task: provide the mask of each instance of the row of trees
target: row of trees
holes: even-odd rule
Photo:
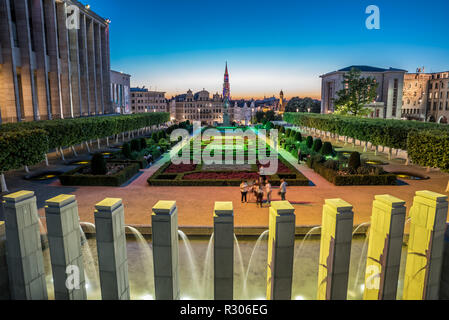
[[[286,112],[294,112],[309,113],[307,112],[314,113],[321,113],[321,102],[308,97],[304,98],[303,98],[296,97],[291,99],[288,103],[286,107]]]

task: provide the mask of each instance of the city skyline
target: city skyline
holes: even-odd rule
[[[435,6],[424,6],[418,1],[392,1],[380,0],[375,3],[380,9],[380,30],[368,30],[364,24],[368,16],[365,12],[368,5],[375,4],[368,1],[350,1],[343,3],[328,1],[323,4],[284,0],[274,4],[269,1],[252,1],[238,2],[229,0],[225,9],[214,2],[200,0],[193,3],[135,0],[132,6],[111,6],[108,0],[91,1],[91,8],[111,20],[111,60],[112,68],[132,75],[131,86],[142,86],[167,92],[167,97],[184,93],[188,90],[200,91],[204,88],[212,93],[221,92],[223,67],[228,60],[233,99],[278,95],[282,88],[288,99],[297,96],[320,98],[320,75],[352,65],[369,65],[382,68],[398,68],[414,72],[419,67],[425,66],[428,73],[448,70],[449,45],[445,42],[446,33],[444,12],[449,8],[447,1],[437,1],[433,3],[440,9],[434,10]],[[432,32],[426,27],[433,25]]]

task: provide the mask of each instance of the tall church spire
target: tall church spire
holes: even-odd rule
[[[231,97],[230,86],[230,81],[227,62],[226,61],[226,66],[224,78],[223,93],[223,99],[226,100],[226,98],[229,102]]]

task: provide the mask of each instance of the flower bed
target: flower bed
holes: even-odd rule
[[[179,173],[183,173],[195,171],[197,165],[193,164],[182,164],[178,165],[172,164],[163,172],[166,173],[174,173],[178,174]]]
[[[182,167],[176,166],[170,163],[163,166],[151,177],[148,180],[149,185],[154,186],[239,186],[242,180],[255,180],[259,178],[259,172],[256,168],[260,169],[261,165],[253,165],[254,169],[250,171],[203,171],[202,165],[196,165],[194,170],[186,172],[174,172],[191,169],[190,165],[182,165]],[[290,186],[309,186],[309,180],[283,159],[280,159],[278,167],[279,169],[277,173],[269,177],[270,181],[273,186],[280,186],[280,180],[284,178]]]

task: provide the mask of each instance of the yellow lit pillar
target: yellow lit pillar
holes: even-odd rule
[[[416,193],[413,206],[410,212],[411,221],[409,245],[405,275],[404,290],[404,300],[438,300],[439,296],[439,285],[441,273],[444,243],[444,236],[448,212],[448,207],[447,196],[429,191],[420,191]]]
[[[353,228],[353,206],[341,199],[326,200],[323,210],[321,243],[318,282],[318,300],[347,300],[348,280]]]
[[[372,214],[367,263],[365,277],[365,285],[364,300],[395,300],[397,296],[398,279],[399,275],[402,249],[405,219],[406,213],[405,202],[397,198],[387,195],[381,195],[375,197]]]
[[[290,300],[292,291],[293,265],[296,223],[295,208],[287,201],[273,202],[270,209],[269,222],[268,262],[267,273],[267,300]]]

